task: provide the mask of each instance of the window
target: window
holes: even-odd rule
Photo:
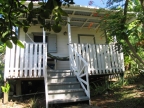
[[[34,42],[38,43],[42,43],[43,41],[43,36],[34,36]],[[46,43],[47,41],[47,35],[46,37]]]
[[[57,35],[55,34],[46,34],[46,42],[48,45],[48,52],[52,53],[56,53],[57,51]],[[43,42],[43,38],[42,33],[33,33],[33,38],[34,42],[41,43]]]

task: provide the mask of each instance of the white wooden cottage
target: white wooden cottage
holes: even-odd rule
[[[124,73],[124,67],[123,54],[116,51],[114,45],[110,45],[106,44],[106,38],[102,36],[103,32],[99,27],[100,19],[101,21],[101,16],[105,15],[105,11],[101,11],[96,17],[94,14],[98,8],[90,7],[84,7],[75,5],[68,7],[63,7],[64,10],[69,14],[69,18],[63,17],[63,19],[67,20],[70,24],[68,23],[64,25],[60,33],[48,32],[41,29],[39,24],[35,25],[36,26],[32,25],[29,29],[27,34],[24,33],[22,28],[19,28],[19,38],[23,43],[26,47],[24,49],[14,45],[13,49],[6,48],[6,53],[5,66],[4,77],[7,79],[16,79],[17,81],[16,92],[17,96],[21,94],[21,85],[20,80],[30,80],[34,79],[36,80],[43,79],[45,84],[46,107],[48,107],[48,103],[57,103],[72,102],[79,101],[90,100],[89,79],[89,75],[100,75],[105,74]],[[52,69],[47,65],[50,61],[50,57],[47,56],[47,52],[48,52],[55,56],[64,57],[69,57],[69,61],[52,61],[55,65],[54,69]],[[37,2],[34,2],[35,6],[38,6]],[[21,21],[24,18],[20,18]]]

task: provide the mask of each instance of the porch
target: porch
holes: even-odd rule
[[[118,51],[115,46],[116,45],[94,44],[79,44],[75,43],[69,45],[70,49],[70,57],[69,55],[70,61],[69,60],[70,66],[70,70],[75,71],[82,71],[83,69],[84,63],[88,65],[88,74],[91,75],[96,75],[111,74],[120,73],[124,72],[124,64],[123,53],[119,52]],[[47,58],[47,44],[41,43],[24,43],[25,47],[24,49],[14,45],[12,49],[6,48],[5,65],[5,78],[43,78],[45,73],[48,70],[47,66],[48,62]],[[84,60],[83,63],[80,59]]]

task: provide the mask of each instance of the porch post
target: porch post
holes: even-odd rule
[[[46,106],[46,108],[50,107],[48,105],[48,96],[49,98],[48,92],[48,88],[47,83],[48,85],[47,76],[47,70],[46,72],[47,68],[47,51],[46,38],[46,33],[44,27],[43,30],[43,58],[42,56],[43,60],[43,74],[44,78],[45,90]]]
[[[43,29],[43,43],[47,42],[46,41],[46,36],[44,28]]]
[[[67,20],[68,24],[68,39],[69,45],[72,41],[71,40],[71,27],[69,23],[70,22],[70,18],[68,16]]]
[[[67,17],[67,20],[68,24],[67,22],[68,26],[68,42],[69,48],[68,46],[69,52],[69,56],[70,68],[71,70],[71,55],[70,44],[72,43],[71,36],[71,27],[69,23],[70,23],[70,17]]]

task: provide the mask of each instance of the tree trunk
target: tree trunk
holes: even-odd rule
[[[144,61],[142,59],[136,52],[134,48],[130,42],[128,38],[129,37],[125,38],[125,41],[129,47],[133,54],[137,59],[138,61],[144,65]]]
[[[4,91],[3,96],[3,102],[4,104],[8,103],[8,93],[5,93]]]

